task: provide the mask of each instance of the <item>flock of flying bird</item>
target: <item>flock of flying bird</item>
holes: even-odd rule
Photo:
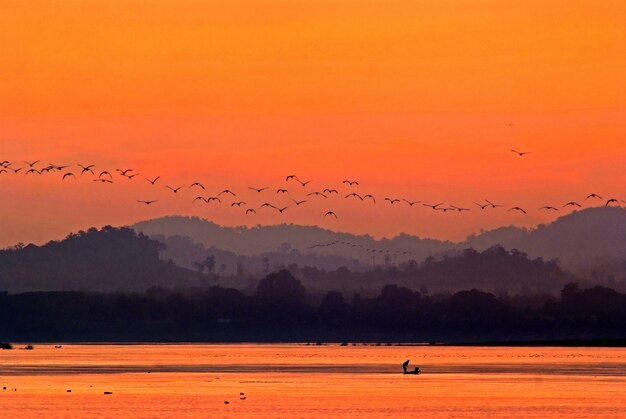
[[[230,206],[243,209],[246,215],[253,215],[263,208],[275,210],[281,214],[291,207],[298,207],[306,203],[311,199],[328,198],[334,195],[366,202],[377,203],[376,197],[371,194],[362,194],[352,191],[359,185],[359,181],[346,179],[341,183],[350,190],[344,195],[334,188],[326,188],[316,191],[306,189],[312,180],[301,180],[295,173],[285,177],[286,184],[293,184],[298,188],[302,188],[305,198],[295,199],[287,188],[278,188],[273,195],[286,195],[293,204],[285,206],[279,206],[266,201],[258,206],[250,206],[244,201],[238,200],[238,195],[230,189],[225,189],[211,196],[201,195],[207,188],[200,182],[196,181],[188,185],[173,186],[165,184],[165,188],[176,194],[185,189],[192,189],[202,192],[193,198],[192,203],[200,202],[211,203],[222,203],[222,199],[230,198]],[[26,176],[30,175],[61,174],[61,182],[87,175],[92,177],[93,182],[105,184],[111,184],[115,182],[114,173],[130,181],[142,175],[133,169],[96,170],[96,164],[58,165],[50,163],[44,164],[39,160],[20,163],[5,160],[0,162],[0,175],[11,173]],[[411,207],[420,204],[435,211],[448,212],[461,212],[470,211],[470,208],[442,203],[429,203],[394,197],[384,197],[383,202],[392,205],[404,203]],[[606,199],[595,193],[591,193],[585,199],[601,200],[605,206],[618,205],[626,201],[613,198]],[[485,199],[484,202],[473,202],[481,210],[502,208],[506,206]],[[152,178],[144,176],[138,179],[153,187],[160,185],[161,176],[157,176]],[[271,193],[270,187],[247,187],[257,194]],[[148,206],[155,204],[158,200],[137,199],[137,203]],[[527,215],[527,210],[519,206],[511,206],[506,211],[516,211]],[[558,207],[550,205],[544,205],[537,210],[559,211]],[[574,201],[569,201],[561,207],[582,207],[581,203]],[[332,210],[324,212],[324,217],[331,217],[338,218],[337,214]],[[511,149],[519,158],[531,152],[525,151],[521,152]]]

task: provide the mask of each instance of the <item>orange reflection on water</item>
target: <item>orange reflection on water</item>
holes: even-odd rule
[[[353,346],[247,345],[64,345],[58,350],[52,345],[37,345],[33,351],[17,350],[0,352],[0,386],[7,386],[0,393],[0,407],[6,417],[254,417],[258,418],[289,417],[315,418],[326,417],[408,417],[417,415],[431,417],[562,417],[567,416],[618,417],[626,412],[625,384],[626,348],[518,348],[391,346]],[[424,372],[418,376],[402,375],[400,365],[407,357]]]

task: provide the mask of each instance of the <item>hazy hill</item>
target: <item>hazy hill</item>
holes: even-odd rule
[[[395,258],[421,260],[430,255],[454,247],[454,243],[401,234],[391,239],[377,240],[370,236],[336,232],[318,227],[286,224],[268,226],[244,227],[223,227],[210,221],[196,217],[170,216],[141,222],[130,227],[147,235],[174,236],[187,236],[193,241],[201,244],[208,248],[213,247],[245,256],[259,255],[264,253],[277,251],[283,253],[294,249],[303,254],[332,255],[339,256],[348,260],[356,259],[371,263],[373,250],[392,253],[398,252]],[[311,247],[318,244],[329,244],[337,242],[329,246]],[[378,261],[382,260],[382,255],[378,255]]]
[[[467,248],[483,250],[499,244],[508,250],[517,249],[533,257],[541,257],[547,260],[557,258],[564,269],[580,272],[587,272],[607,266],[622,266],[626,258],[626,209],[614,207],[597,207],[574,212],[563,216],[553,222],[530,229],[508,226],[469,236],[465,241],[458,243],[428,239],[402,234],[390,239],[377,240],[367,235],[354,235],[347,233],[339,233],[313,226],[285,225],[246,227],[223,227],[204,219],[176,216],[166,217],[137,223],[133,228],[148,235],[173,236],[186,236],[208,248],[220,249],[242,256],[256,256],[273,252],[282,256],[294,250],[298,252],[299,264],[330,268],[341,262],[353,269],[359,269],[353,262],[359,260],[361,268],[382,264],[386,261],[396,263],[412,259],[420,261],[431,255],[453,254]],[[320,256],[334,256],[333,262],[324,263]],[[176,262],[181,262],[171,245],[169,251]],[[281,264],[297,263],[284,257]],[[307,255],[316,256],[317,260],[306,260]],[[311,247],[318,243],[326,246]]]
[[[0,290],[15,292],[51,290],[86,290],[99,291],[130,290],[144,290],[154,285],[160,285],[170,287],[190,287],[198,278],[197,274],[162,260],[158,253],[164,248],[162,244],[128,228],[103,227],[100,231],[94,228],[70,235],[61,241],[52,241],[42,246],[31,245],[25,246],[18,246],[0,251]]]
[[[542,257],[546,259],[558,258],[564,268],[576,271],[613,264],[626,261],[626,209],[615,207],[597,207],[574,212],[559,218],[552,223],[541,225],[531,230],[513,227],[506,227],[468,237],[466,241],[462,243],[462,247],[471,247],[480,250],[499,244],[508,249],[517,249],[526,253],[533,257]]]

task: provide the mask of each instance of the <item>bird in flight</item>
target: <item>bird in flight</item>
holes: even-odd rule
[[[519,211],[525,214],[527,214],[527,212],[521,208],[516,206],[517,207],[513,207],[508,210],[508,211],[512,211],[514,210]]]
[[[436,208],[443,204],[444,203],[439,203],[434,205],[423,203],[423,205],[431,208],[435,210],[438,209]]]
[[[246,210],[245,214],[248,215],[246,214],[252,213],[256,214],[256,210],[254,209],[246,209]]]
[[[289,175],[287,176],[286,177],[286,181],[293,180],[291,179],[298,180],[297,176],[295,175]]]
[[[332,211],[329,211],[325,213],[325,217],[328,216],[335,216],[333,217],[338,218],[336,214]]]
[[[269,188],[267,187],[259,188],[251,187],[247,187],[250,189],[257,192],[258,193],[259,193]]]
[[[515,149],[511,149],[511,151],[517,154],[521,157],[522,157],[526,154],[532,153],[528,151],[526,151],[522,152],[514,150]]]
[[[138,203],[142,203],[146,205],[150,205],[156,202],[159,202],[156,200],[145,201],[143,200],[137,200]]]
[[[543,210],[543,209],[547,210],[551,210],[558,211],[558,209],[552,206],[544,206],[540,208],[539,209],[539,210]]]
[[[491,205],[492,204],[486,203],[488,204],[481,204],[474,202],[475,204],[481,208],[481,210],[483,210],[487,207]]]
[[[165,186],[173,192],[176,193],[183,187],[181,186],[175,188],[168,185]]]
[[[470,211],[470,209],[461,207],[453,206],[455,205],[450,205],[451,208],[456,210],[460,212],[465,211]]]
[[[7,166],[5,166],[6,168],[11,170],[16,174],[22,170],[23,170],[23,168],[19,168],[15,169]]]
[[[225,189],[219,193],[218,196],[222,195],[223,194],[229,194],[233,196],[236,196],[236,194],[230,190],[229,189]]]
[[[371,199],[375,204],[376,202],[375,197],[372,195],[371,194],[367,194],[362,197],[362,200],[369,199],[367,198]]]
[[[5,170],[4,166],[0,166],[1,167],[3,168],[1,169],[0,170],[0,174],[3,173],[8,173],[6,169]]]
[[[357,186],[359,185],[358,181],[343,180],[342,184],[343,183],[348,184],[350,186],[357,185]]]
[[[25,172],[25,175],[28,175],[30,173],[36,173],[40,175],[41,175],[41,172],[35,169],[31,167],[31,168]]]
[[[279,193],[288,193],[288,190],[286,189],[277,189],[276,193],[278,194]]]
[[[68,177],[74,177],[74,179],[76,179],[74,174],[70,172],[63,174],[62,180],[64,180]]]
[[[503,207],[503,205],[497,204],[495,204],[490,201],[486,199],[484,200],[490,205],[491,205],[492,208]]]
[[[146,182],[147,181],[153,185],[160,179],[160,176],[159,176],[155,177],[155,178],[151,180],[152,179],[145,178]]]
[[[590,198],[604,199],[602,197],[594,193],[592,193],[588,195],[585,199],[586,200]]]
[[[25,162],[29,167],[34,168],[32,167],[36,165],[36,164],[40,162],[40,160],[38,160],[31,162],[25,161]]]
[[[205,200],[206,203],[210,203],[210,202],[215,200],[216,201],[220,202],[221,204],[221,200],[217,197],[209,196],[211,197],[207,197]]]
[[[203,200],[204,202],[204,197],[200,196],[198,196],[191,202],[194,203],[198,200]]]
[[[195,186],[199,187],[204,190],[205,190],[205,188],[202,184],[198,182],[195,182],[191,184],[189,188],[191,188]]]
[[[327,196],[320,192],[319,192],[315,191],[317,192],[312,192],[307,194],[307,196],[315,195],[316,196],[321,196],[325,198],[327,198]]]
[[[81,177],[85,172],[90,172],[95,175],[95,174],[91,169],[95,166],[94,164],[88,165],[85,166],[85,165],[78,164],[78,166],[82,169],[81,173]]]
[[[364,199],[364,197],[362,197],[358,194],[353,192],[353,193],[348,194],[343,198],[348,198],[353,196],[359,198],[362,202]]]
[[[126,176],[127,173],[133,171],[133,169],[124,169],[126,170],[120,169],[119,168],[115,170],[120,173],[122,176]]]
[[[278,208],[276,207],[275,206],[271,204],[266,202],[267,203],[262,204],[259,208],[259,209],[265,207],[270,207],[276,209]]]
[[[127,175],[125,176],[130,180],[131,180],[135,177],[140,175],[140,173],[135,174]]]
[[[386,198],[383,199],[390,202],[390,204],[394,204],[396,202],[400,202],[400,199],[395,199],[394,197],[394,199],[386,197]]]
[[[617,199],[613,198],[609,199],[608,199],[605,205],[605,206],[609,206],[611,203],[615,203],[619,205],[619,203]]]
[[[276,208],[281,214],[288,208],[290,207],[288,206],[287,206],[283,208]]]
[[[231,207],[234,206],[238,206],[239,208],[242,204],[246,204],[246,202],[241,201],[239,202],[235,202],[231,203]]]
[[[580,207],[582,206],[578,203],[573,201],[571,201],[567,203],[562,207],[573,206]]]
[[[304,203],[307,202],[306,200],[298,201],[292,198],[292,201],[297,205],[295,206],[299,206],[299,205]]]
[[[338,194],[338,191],[335,189],[329,189],[327,188],[322,191],[325,193],[331,194],[333,193]]]
[[[404,199],[402,200],[408,204],[408,205],[412,207],[412,206],[416,204],[421,203],[421,201],[410,201],[406,199]]]
[[[108,179],[103,178],[100,178],[92,180],[95,182],[106,183],[113,183],[113,181]]]
[[[106,171],[102,171],[101,173],[100,171],[99,178],[100,178],[105,175],[108,175],[112,180],[112,176],[110,172]]]
[[[305,182],[299,180],[298,178],[294,178],[304,187],[311,182],[311,180],[307,181],[303,181]]]

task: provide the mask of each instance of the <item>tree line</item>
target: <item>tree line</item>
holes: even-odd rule
[[[449,294],[428,294],[395,284],[385,285],[376,296],[370,297],[333,291],[312,295],[287,269],[269,274],[259,282],[253,294],[248,295],[236,289],[217,286],[173,290],[162,287],[153,287],[143,292],[118,292],[106,293],[71,291],[8,293],[0,293],[0,341],[199,341],[212,342],[235,341],[292,341],[299,342],[322,341],[349,342],[448,342],[575,339],[626,339],[626,295],[601,286],[582,289],[575,283],[567,283],[556,297],[550,294],[510,297],[472,289]]]

